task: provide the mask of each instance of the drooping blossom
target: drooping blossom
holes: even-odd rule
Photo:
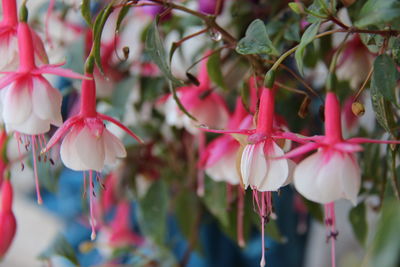
[[[363,43],[359,35],[355,34],[351,40],[346,43],[345,47],[340,55],[338,60],[338,64],[336,72],[338,79],[343,80],[350,80],[350,86],[355,89],[359,87],[366,78],[373,64],[374,56]]]
[[[194,121],[181,111],[172,95],[167,96],[164,103],[164,111],[167,123],[178,128],[184,128],[188,131],[193,134],[199,133],[198,125],[204,124],[212,128],[224,128],[229,118],[229,112],[223,99],[220,95],[214,92],[211,86],[211,82],[207,72],[207,59],[201,62],[199,74],[197,78],[199,82],[198,86],[193,85],[182,87],[177,89],[177,94],[180,101],[184,107],[198,121]]]
[[[338,234],[335,223],[335,219],[334,201],[341,199],[348,199],[355,205],[357,202],[357,196],[360,189],[361,181],[361,171],[357,162],[356,153],[362,150],[361,143],[399,143],[399,141],[383,141],[364,138],[351,138],[346,140],[342,137],[341,118],[341,113],[339,101],[334,93],[330,92],[326,95],[325,106],[325,136],[319,136],[307,137],[303,138],[312,142],[303,145],[286,154],[286,158],[298,156],[317,149],[317,151],[300,162],[295,169],[294,174],[294,184],[298,192],[308,199],[325,205],[325,223],[329,233],[328,238],[332,241],[331,252],[332,266],[335,266],[335,241]]]
[[[5,179],[1,185],[0,206],[0,261],[4,257],[11,245],[15,235],[17,226],[16,221],[14,214],[12,210],[13,196],[13,190],[12,185],[9,179]]]
[[[82,84],[81,99],[81,105],[79,114],[69,118],[56,132],[49,141],[46,147],[41,153],[44,153],[57,143],[65,136],[62,142],[60,152],[62,161],[67,167],[77,171],[89,171],[90,204],[92,231],[92,239],[95,239],[95,224],[93,212],[93,194],[94,190],[93,175],[93,171],[101,172],[106,164],[114,164],[118,158],[122,158],[126,156],[126,151],[124,146],[120,140],[109,131],[104,124],[104,120],[115,124],[139,142],[142,142],[140,138],[117,120],[112,117],[96,112],[96,88],[93,74],[86,73],[87,79],[83,80]],[[84,175],[85,179],[86,182],[86,175]]]
[[[17,7],[16,0],[2,0],[3,17],[0,23],[0,54],[2,55],[2,59],[0,62],[0,71],[12,71],[18,68],[18,56],[19,52],[18,47],[18,37],[17,32],[18,26]],[[47,55],[45,51],[44,46],[39,36],[32,30],[32,37],[34,45],[33,44],[32,50],[35,57],[36,63],[41,64],[47,64],[48,60]]]
[[[214,139],[211,143],[210,142],[201,156],[200,163],[199,162],[200,167],[205,169],[207,175],[216,181],[224,181],[230,184],[235,185],[239,184],[240,180],[240,176],[237,168],[231,167],[236,165],[237,159],[237,154],[240,149],[240,143],[230,135],[224,135]],[[252,121],[252,116],[248,114],[243,105],[241,98],[238,98],[236,102],[236,108],[234,113],[231,117],[227,129],[247,129],[251,127]]]
[[[44,143],[44,138],[43,134],[50,130],[50,125],[58,126],[62,124],[61,109],[62,96],[58,90],[52,87],[43,74],[51,74],[80,79],[85,77],[66,69],[60,68],[61,64],[55,65],[42,65],[38,67],[35,62],[34,51],[34,43],[30,28],[26,22],[20,22],[18,25],[18,39],[19,59],[20,63],[18,69],[12,72],[2,72],[6,74],[0,79],[0,83],[2,108],[2,115],[6,128],[7,132],[14,132],[19,143],[24,142],[26,147],[31,146],[33,154],[38,203],[42,203],[40,193],[36,168],[36,151],[38,147],[42,147]]]

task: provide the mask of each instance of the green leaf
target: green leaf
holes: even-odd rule
[[[371,25],[385,24],[396,20],[400,18],[400,2],[397,0],[368,0],[364,5],[361,10],[358,18],[355,22],[355,26],[362,28]]]
[[[376,88],[385,98],[387,100],[393,103],[396,103],[395,93],[395,89],[397,84],[398,72],[395,64],[392,58],[385,54],[382,54],[377,57],[374,62],[374,68],[373,77]]]
[[[183,84],[182,82],[172,75],[171,68],[167,62],[167,58],[157,27],[157,19],[155,19],[150,26],[147,33],[145,44],[145,48],[153,62],[159,67],[161,71],[167,79],[171,81],[174,87],[177,86],[182,86]]]
[[[81,12],[82,16],[86,22],[91,28],[92,26],[92,20],[90,10],[90,4],[91,0],[83,0],[81,6]]]
[[[369,252],[366,257],[367,257],[364,262],[372,263],[368,266],[393,267],[398,265],[400,246],[399,229],[400,221],[400,207],[399,202],[393,199],[384,201],[381,215],[378,223],[376,228],[376,232],[372,243],[367,251]]]
[[[131,6],[132,5],[124,5],[120,10],[118,16],[116,24],[116,32],[118,32],[122,23],[123,19],[125,18],[128,13]]]
[[[370,87],[372,105],[378,122],[388,133],[394,134],[393,130],[396,128],[396,124],[394,120],[394,116],[391,104],[388,100],[385,99],[383,95],[377,80],[376,79],[375,75],[373,75],[371,81],[371,89]]]
[[[304,12],[304,8],[302,3],[290,2],[292,3],[288,3],[288,5],[294,12],[298,14],[302,14]]]
[[[364,203],[359,203],[356,207],[352,208],[349,214],[349,219],[353,229],[353,231],[357,239],[361,244],[365,244],[367,235],[368,233],[368,225],[366,219],[366,208]]]
[[[39,259],[48,259],[55,255],[61,256],[67,259],[76,266],[80,266],[78,259],[75,253],[74,249],[64,236],[60,233],[54,240],[51,245],[47,250],[43,252],[39,255]]]
[[[152,184],[147,193],[143,198],[138,201],[139,204],[138,215],[139,226],[146,236],[148,236],[156,243],[161,245],[164,243],[166,234],[166,226],[168,207],[168,190],[167,186],[163,180],[158,180]]]
[[[224,89],[225,90],[227,90],[223,75],[222,76],[220,57],[220,52],[216,52],[218,53],[213,53],[208,59],[207,64],[207,68],[210,79],[218,86]]]
[[[248,54],[264,54],[278,56],[279,53],[272,43],[268,36],[266,28],[264,22],[259,19],[256,19],[250,24],[245,33],[245,37],[240,40],[237,45],[236,50],[239,54],[247,55]]]
[[[322,21],[318,21],[318,22],[311,24],[306,30],[302,36],[299,46],[296,51],[295,53],[295,57],[299,72],[303,75],[303,59],[305,51],[306,46],[311,43],[318,32],[321,22]]]
[[[226,193],[226,183],[220,182],[216,182],[206,176],[205,183],[205,193],[202,199],[204,203],[207,208],[218,220],[222,226],[227,226],[229,221],[228,218],[227,206]]]

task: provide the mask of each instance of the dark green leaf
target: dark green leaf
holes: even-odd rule
[[[221,64],[220,59],[220,54],[219,52],[217,53],[213,53],[209,58],[207,62],[207,68],[210,79],[218,86],[226,90],[227,90],[222,72]]]
[[[395,89],[397,84],[398,72],[395,64],[392,58],[387,55],[383,54],[377,57],[374,62],[374,70],[373,74],[374,84],[379,91],[385,98],[387,100],[393,103],[396,103],[395,94]]]
[[[363,28],[370,25],[374,25],[388,23],[396,20],[400,18],[400,2],[397,0],[368,0],[364,5],[361,10],[358,18],[355,23],[355,26]]]
[[[393,130],[395,129],[396,125],[392,108],[391,103],[385,99],[376,80],[373,74],[371,81],[371,90],[370,88],[371,95],[371,99],[376,118],[379,124],[389,133],[393,134]]]
[[[61,256],[67,259],[76,266],[80,266],[77,257],[73,248],[69,242],[67,240],[62,234],[59,234],[52,243],[52,245],[45,251],[39,255],[40,260],[41,259],[48,259],[55,255]]]
[[[82,3],[81,8],[81,12],[82,16],[86,22],[91,28],[92,26],[91,16],[90,9],[90,4],[91,0],[83,0]]]
[[[168,206],[168,190],[166,185],[163,180],[158,180],[152,184],[147,193],[142,199],[139,199],[138,219],[140,228],[144,233],[145,235],[150,237],[155,243],[159,244],[163,244],[165,239],[166,231],[166,226]]]
[[[268,36],[266,28],[264,22],[259,19],[256,19],[250,24],[245,33],[245,37],[240,40],[237,45],[236,50],[239,54],[262,54],[273,55],[278,56],[279,54],[277,50],[273,45],[271,41]]]
[[[306,46],[311,43],[318,32],[321,22],[322,21],[318,21],[318,22],[311,24],[306,30],[302,36],[299,46],[297,49],[295,53],[295,57],[299,72],[303,75],[303,59],[305,51]]]
[[[368,232],[368,225],[366,219],[366,208],[364,203],[359,203],[356,207],[352,208],[349,214],[349,219],[353,229],[353,231],[357,239],[361,244],[365,244]]]

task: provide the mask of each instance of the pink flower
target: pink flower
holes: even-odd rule
[[[0,71],[10,71],[15,70],[18,66],[18,38],[17,33],[18,23],[16,1],[14,0],[2,0],[3,14],[3,18],[0,24],[0,54],[2,55],[2,59],[0,62]],[[43,44],[39,36],[34,32],[32,32],[33,43],[34,43],[33,49],[36,61],[40,64],[48,64],[48,59]]]
[[[185,87],[182,87],[177,90],[177,94],[182,104],[189,113],[197,119],[197,121],[195,121],[190,118],[181,111],[175,101],[172,95],[168,95],[164,104],[164,111],[167,123],[178,128],[184,128],[192,134],[196,134],[199,132],[198,125],[204,124],[213,128],[224,128],[229,118],[229,113],[225,103],[222,97],[213,91],[207,71],[206,60],[201,63],[198,80],[200,84],[197,86],[193,85]]]
[[[61,111],[61,105],[62,97],[60,92],[51,86],[49,82],[41,75],[46,74],[54,74],[74,78],[84,78],[83,76],[66,69],[59,68],[60,65],[43,65],[39,67],[35,66],[33,50],[34,44],[29,26],[25,23],[21,22],[18,26],[18,43],[20,59],[20,64],[18,70],[14,72],[6,72],[6,75],[0,79],[0,88],[4,88],[1,93],[2,107],[2,115],[8,131],[16,131],[24,134],[33,135],[43,134],[49,130],[51,125],[59,126],[62,122]]]
[[[9,179],[5,179],[2,184],[1,188],[0,215],[0,261],[4,257],[11,245],[15,235],[17,226],[15,217],[12,208],[13,195],[13,191],[11,183]]]
[[[294,157],[308,152],[317,149],[319,150],[299,163],[294,172],[294,183],[297,190],[306,198],[318,203],[327,204],[342,198],[350,200],[355,205],[357,201],[357,197],[361,183],[361,172],[356,157],[355,153],[362,150],[360,143],[400,143],[397,141],[385,141],[373,140],[365,138],[351,138],[346,140],[342,138],[340,105],[335,94],[331,92],[326,95],[325,110],[325,135],[305,138],[304,139],[313,141],[289,152],[285,157]]]
[[[216,181],[224,181],[234,185],[239,184],[241,178],[236,167],[231,167],[236,165],[239,149],[240,151],[240,143],[230,135],[223,135],[213,140],[206,148],[201,156],[200,167],[205,169],[207,175]],[[241,98],[238,98],[236,102],[236,109],[228,124],[228,129],[243,129],[250,128],[252,121],[252,116],[247,113],[243,106]]]
[[[90,202],[90,206],[92,233],[91,238],[93,241],[96,238],[93,202],[94,185],[93,180],[93,170],[99,172],[103,169],[105,164],[113,164],[120,157],[126,157],[126,151],[121,141],[107,130],[103,122],[105,120],[112,122],[130,135],[139,142],[142,142],[140,138],[118,121],[113,118],[96,111],[96,89],[93,74],[86,73],[86,79],[82,82],[81,102],[80,113],[68,119],[56,132],[49,141],[46,147],[41,153],[44,153],[61,140],[64,135],[66,135],[61,145],[61,158],[65,165],[74,170],[89,171]],[[84,172],[84,180],[86,183],[86,175]]]

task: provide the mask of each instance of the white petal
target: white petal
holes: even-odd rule
[[[114,135],[106,129],[104,129],[103,132],[103,137],[105,152],[105,163],[107,164],[111,164],[115,163],[116,158],[123,158],[127,156],[126,150],[124,146],[120,140]]]
[[[73,170],[80,171],[90,170],[83,163],[80,159],[78,153],[78,152],[75,148],[75,141],[76,137],[79,132],[79,130],[73,128],[69,133],[65,136],[61,145],[60,153],[61,159],[65,166]]]
[[[31,97],[29,92],[28,83],[17,83],[15,82],[6,88],[3,96],[3,118],[6,123],[12,123],[17,124],[21,123],[27,119],[31,113],[32,108]]]
[[[287,159],[274,159],[274,158],[283,156],[284,154],[283,150],[274,142],[272,142],[272,147],[268,151],[267,168],[267,172],[264,178],[261,182],[258,189],[260,191],[276,191],[285,184],[288,177],[289,172],[289,168],[288,164]]]
[[[50,121],[46,120],[43,120],[37,117],[35,113],[31,113],[29,117],[26,120],[19,124],[11,123],[6,123],[7,129],[9,131],[17,131],[24,134],[35,135],[42,134],[48,132],[50,129]]]
[[[218,181],[225,181],[233,185],[239,184],[240,177],[239,176],[236,166],[236,161],[237,153],[238,149],[233,149],[235,150],[230,151],[222,156],[219,160],[205,170],[208,176],[210,176],[213,180]]]
[[[294,184],[297,191],[306,198],[312,201],[316,202],[321,203],[320,198],[320,194],[319,189],[316,185],[316,181],[319,170],[322,166],[322,156],[323,158],[322,152],[317,152],[306,158],[298,164],[294,172]]]
[[[240,168],[244,186],[247,188],[250,182],[252,164],[255,147],[257,145],[253,144],[249,144],[247,145],[246,145],[242,153],[241,160],[241,164]]]
[[[296,169],[296,164],[293,160],[287,159],[289,170],[289,172],[288,177],[283,186],[285,186],[293,182],[293,178],[295,167]]]
[[[254,145],[250,145],[250,146],[254,146],[254,148],[251,154],[253,154],[248,158],[251,160],[249,163],[250,170],[248,171],[249,173],[249,184],[254,187],[258,190],[262,191],[262,186],[265,181],[267,173],[267,161],[264,152],[264,146],[265,142],[261,142]]]
[[[361,174],[359,166],[354,156],[348,155],[347,154],[344,163],[342,181],[341,180],[342,187],[343,197],[350,200],[355,206],[357,203],[357,198],[361,183]]]
[[[62,98],[61,93],[50,85],[46,79],[42,78],[34,78],[33,81],[32,102],[33,106],[33,110],[40,119],[46,120],[50,120],[57,126],[62,124],[61,112],[61,108]]]
[[[79,153],[79,158],[86,167],[91,170],[101,171],[104,166],[105,157],[103,136],[97,137],[91,134],[89,129],[86,125],[78,134],[73,145]]]

